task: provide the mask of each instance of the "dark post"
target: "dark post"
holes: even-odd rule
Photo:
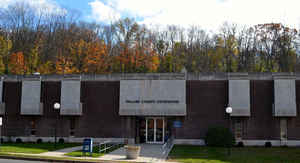
[[[59,114],[60,104],[59,103],[55,103],[54,106],[54,110],[58,110],[58,112],[56,116],[55,128],[54,133],[55,140],[54,145],[54,146],[56,150],[57,144],[57,125],[59,118]]]
[[[230,137],[230,143],[228,145],[228,154],[230,157],[231,153],[231,148],[232,144],[231,139]],[[228,113],[229,117],[229,130],[232,134],[231,127],[231,115],[229,114]]]
[[[229,117],[228,116],[229,122],[229,126],[228,124],[229,128],[230,133],[232,133],[231,130],[231,118],[232,108],[228,105],[225,110],[226,112]],[[232,146],[231,137],[230,140],[227,145],[228,147],[228,154],[230,157],[231,153],[231,144]]]
[[[58,116],[56,117],[55,128],[54,134],[55,140],[54,144],[55,150],[57,148],[56,143],[57,145],[57,126]]]

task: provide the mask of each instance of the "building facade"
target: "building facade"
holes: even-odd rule
[[[87,137],[92,137],[96,141],[110,140],[115,141],[122,141],[126,140],[132,143],[163,143],[170,137],[174,137],[175,144],[193,144],[204,145],[204,137],[209,127],[218,126],[223,126],[231,128],[238,142],[243,141],[245,145],[263,145],[267,142],[272,142],[272,145],[281,145],[296,146],[300,145],[300,117],[299,113],[300,93],[300,75],[291,73],[210,73],[194,74],[175,73],[171,74],[120,74],[98,75],[69,75],[61,76],[57,75],[43,76],[3,76],[0,82],[0,113],[3,118],[3,124],[1,128],[2,139],[15,141],[18,137],[24,141],[36,141],[41,138],[43,142],[54,141],[55,128],[57,128],[57,136],[69,142],[80,142]],[[232,107],[233,111],[231,115],[226,114],[224,109],[228,106]],[[60,109],[55,110],[53,105],[57,102],[61,104]]]

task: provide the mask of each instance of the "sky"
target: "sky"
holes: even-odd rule
[[[300,11],[299,13],[300,0],[0,0],[0,7],[5,7],[18,1],[25,1],[37,6],[48,6],[53,9],[56,8],[65,8],[74,10],[81,13],[81,19],[89,22],[110,23],[124,17],[134,18],[138,23],[150,26],[162,25],[179,25],[183,27],[188,27],[192,25],[196,25],[201,27],[204,29],[212,30],[218,28],[225,22],[248,26],[265,23],[282,23],[291,27],[296,28],[300,28]]]

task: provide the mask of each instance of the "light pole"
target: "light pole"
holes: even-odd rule
[[[231,118],[232,108],[229,106],[227,106],[226,109],[226,113],[228,114],[229,118],[229,130],[231,133]],[[232,146],[231,142],[232,144],[231,139],[230,137],[230,141],[228,145],[228,155],[231,155],[231,144]]]
[[[57,124],[59,115],[57,115],[55,125],[54,138],[55,136],[55,143],[54,146],[55,144],[55,148],[56,150],[57,138]],[[55,104],[54,102],[54,110],[59,110],[60,108],[60,103],[56,102]]]

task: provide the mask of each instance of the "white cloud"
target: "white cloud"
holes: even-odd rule
[[[90,3],[91,6],[98,6],[98,9],[94,8],[92,13],[97,15],[94,20],[110,20],[109,15],[116,15],[120,17],[124,14],[130,14],[131,16],[142,17],[145,19],[140,23],[151,24],[162,24],[160,25],[173,24],[180,25],[185,27],[191,25],[199,25],[207,29],[215,29],[217,28],[226,21],[242,25],[253,25],[261,23],[280,22],[294,27],[298,27],[300,23],[300,12],[297,11],[300,5],[300,0],[183,0],[115,0],[106,0],[104,4],[98,0]]]
[[[46,11],[50,13],[66,13],[67,11],[59,6],[57,3],[52,0],[1,0],[0,3],[0,8],[6,8],[10,5],[12,5],[18,3],[24,3],[28,4],[38,10],[36,11],[38,12],[42,10],[45,12]]]
[[[114,8],[112,8],[109,4],[105,4],[102,2],[98,0],[96,0],[94,1],[89,3],[92,9],[92,15],[89,17],[97,21],[110,23],[108,22],[113,21],[119,19],[121,16],[120,12],[119,12]]]

